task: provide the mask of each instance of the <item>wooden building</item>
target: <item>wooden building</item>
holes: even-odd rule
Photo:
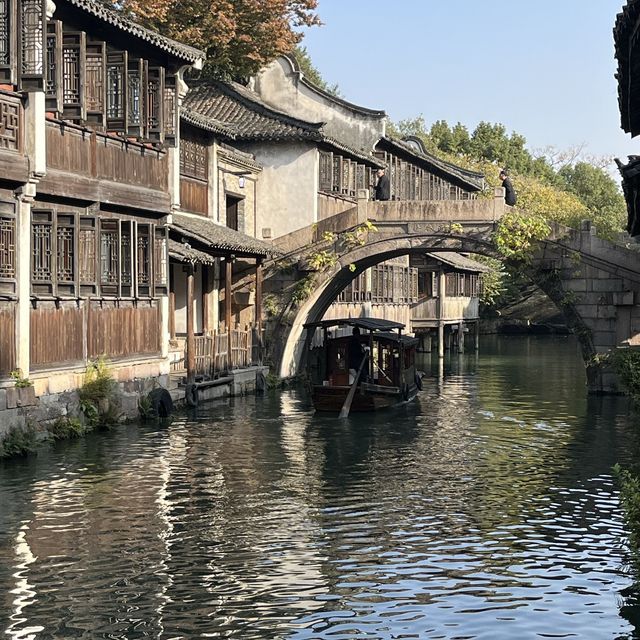
[[[465,351],[465,335],[470,329],[473,333],[474,347],[478,349],[479,307],[479,298],[482,288],[482,274],[490,270],[486,266],[468,257],[455,252],[442,251],[411,256],[411,265],[418,271],[418,296],[411,309],[411,329],[420,339],[420,346],[423,351],[431,352],[433,343],[436,343],[439,356],[443,357],[445,350],[455,350],[461,353]]]
[[[168,222],[179,201],[172,174],[177,158],[180,91],[185,89],[181,77],[185,69],[202,64],[204,54],[137,25],[93,0],[59,0],[55,3],[11,0],[0,5],[0,380],[17,368],[33,380],[38,395],[76,388],[88,361],[103,355],[113,361],[118,379],[157,377],[168,372],[169,283]]]

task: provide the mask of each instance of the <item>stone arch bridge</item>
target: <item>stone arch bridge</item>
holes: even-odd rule
[[[493,239],[497,224],[507,208],[500,188],[493,199],[427,202],[374,202],[359,200],[357,207],[277,239],[276,244],[282,255],[265,265],[264,282],[266,321],[265,343],[268,358],[274,370],[282,377],[291,377],[304,369],[308,344],[304,324],[320,319],[345,286],[356,276],[373,265],[397,256],[440,251],[454,251],[499,257]],[[590,392],[618,392],[614,373],[598,365],[597,355],[622,344],[633,344],[640,332],[640,252],[599,239],[588,222],[579,231],[552,224],[552,233],[540,246],[528,270],[531,277],[562,311],[568,325],[579,339],[587,369]]]

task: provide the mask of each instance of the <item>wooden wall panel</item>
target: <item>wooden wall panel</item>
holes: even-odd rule
[[[0,376],[5,376],[15,368],[15,306],[13,305],[0,309]]]
[[[204,215],[208,215],[208,183],[194,180],[181,176],[180,181],[180,198],[181,210],[193,213],[198,213]]]
[[[160,350],[160,319],[158,307],[101,308],[91,308],[89,312],[88,331],[88,358],[94,358],[104,355],[110,358],[126,357],[143,354],[158,354]]]
[[[79,361],[83,361],[83,341],[84,309],[75,307],[64,308],[41,307],[31,310],[30,325],[30,351],[31,367],[35,369],[55,364]]]
[[[53,168],[87,176],[91,176],[91,136],[89,132],[70,127],[65,127],[55,124],[48,123],[46,127],[46,144],[47,166]]]

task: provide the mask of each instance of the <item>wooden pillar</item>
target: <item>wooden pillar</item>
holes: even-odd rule
[[[458,327],[458,352],[462,354],[464,353],[464,323],[460,320]]]
[[[193,265],[188,265],[187,269],[187,305],[186,312],[187,334],[187,355],[186,359],[187,377],[187,383],[193,383],[195,379],[195,341],[194,318],[194,292],[195,288],[194,275],[194,269]]]
[[[233,256],[228,256],[225,260],[225,329],[229,336],[229,341],[230,339],[232,306],[232,268]]]
[[[479,320],[476,320],[474,330],[474,347],[476,352],[479,351],[479,345],[480,331]]]
[[[174,265],[170,265],[170,275],[169,298],[169,328],[170,340],[174,341],[176,337],[175,322],[175,278]]]
[[[211,306],[211,287],[212,279],[209,266],[202,264],[202,330],[205,335],[210,334],[211,328],[210,324]]]
[[[258,259],[256,263],[255,298],[255,325],[257,329],[259,343],[262,339],[262,299],[263,295],[262,291],[263,287],[263,273],[262,260]]]

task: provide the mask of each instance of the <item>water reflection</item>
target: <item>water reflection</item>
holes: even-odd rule
[[[421,363],[429,377],[417,402],[382,414],[350,417],[346,422],[313,414],[305,395],[294,391],[213,403],[165,428],[131,427],[56,446],[34,460],[0,465],[0,628],[10,638],[363,638],[596,637],[632,637],[638,607],[623,569],[625,538],[609,468],[617,460],[631,459],[638,451],[638,439],[622,399],[585,397],[582,365],[574,342],[522,339],[485,342],[483,355],[469,354],[446,362],[439,371],[437,357]]]

